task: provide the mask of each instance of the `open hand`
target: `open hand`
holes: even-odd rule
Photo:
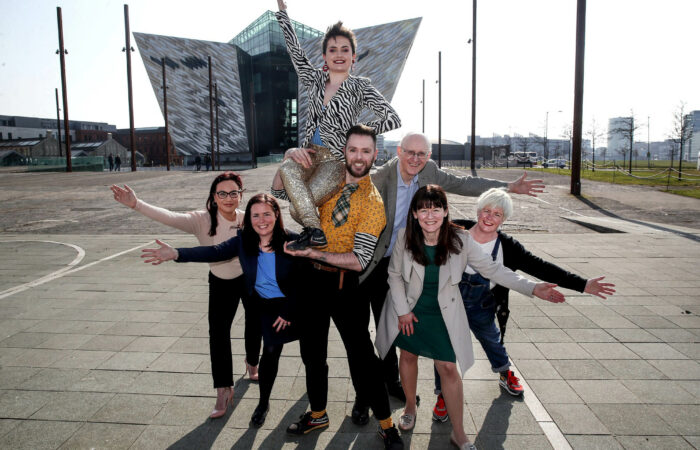
[[[308,247],[302,250],[294,250],[288,249],[287,245],[288,245],[289,242],[285,242],[284,247],[284,249],[285,253],[298,257],[311,257],[312,253],[314,249],[310,247]]]
[[[315,150],[308,148],[291,148],[285,152],[284,160],[285,160],[290,158],[305,168],[308,168],[312,166],[313,162],[310,155],[315,153]]]
[[[593,295],[597,296],[601,298],[606,299],[606,298],[603,294],[610,296],[614,295],[615,291],[615,285],[611,283],[606,283],[600,282],[606,277],[602,276],[600,277],[587,280],[586,286],[584,292]]]
[[[547,283],[541,282],[536,285],[533,291],[533,295],[547,301],[554,303],[560,303],[565,301],[565,296],[560,292],[553,288],[557,287],[557,284]]]
[[[407,336],[411,336],[414,332],[413,322],[419,322],[416,316],[411,312],[410,313],[398,317],[399,322],[398,326],[400,331]]]
[[[544,192],[545,185],[543,184],[543,180],[539,179],[530,180],[526,180],[527,172],[525,172],[520,178],[515,181],[508,184],[508,191],[512,193],[519,194],[524,194],[536,197],[536,194]]]
[[[178,255],[177,250],[166,243],[159,240],[154,241],[159,245],[159,248],[150,248],[142,249],[142,253],[141,258],[144,258],[144,263],[150,263],[154,265],[162,264],[160,263],[176,259]]]
[[[110,188],[114,195],[114,199],[120,203],[132,209],[136,206],[137,202],[137,197],[135,193],[129,186],[125,184],[123,188],[113,184]]]
[[[286,2],[283,0],[277,0],[278,8],[281,11],[283,11],[287,9]]]
[[[276,332],[280,332],[282,330],[286,328],[284,327],[291,325],[291,322],[287,321],[280,316],[278,316],[278,317],[272,325],[274,329],[275,328]]]

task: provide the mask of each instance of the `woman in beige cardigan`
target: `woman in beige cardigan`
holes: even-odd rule
[[[442,390],[452,425],[451,442],[461,449],[475,449],[465,434],[463,424],[463,394],[461,378],[474,361],[467,318],[458,286],[467,263],[497,283],[529,296],[563,299],[563,295],[554,289],[557,285],[546,283],[536,283],[520,276],[492,260],[461,228],[449,221],[446,193],[438,185],[429,185],[418,189],[412,200],[405,230],[400,231],[392,253],[388,271],[390,290],[383,308],[377,333],[376,345],[383,358],[393,343],[401,349],[399,366],[401,378],[407,401],[398,426],[406,432],[414,427],[416,415],[416,395],[418,355],[433,359],[442,380]],[[456,369],[458,361],[462,374]]]

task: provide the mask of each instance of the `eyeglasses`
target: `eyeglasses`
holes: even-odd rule
[[[428,157],[428,153],[426,152],[404,151],[403,153],[409,158],[416,158],[420,160],[424,160]]]
[[[243,191],[241,190],[234,190],[229,192],[223,191],[218,191],[216,192],[216,196],[220,199],[225,199],[230,196],[232,200],[233,199],[236,199],[241,195]]]

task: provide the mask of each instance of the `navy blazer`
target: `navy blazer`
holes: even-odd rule
[[[177,248],[178,254],[177,262],[216,262],[229,260],[235,257],[239,258],[244,277],[247,295],[252,296],[255,292],[255,283],[257,278],[258,258],[259,253],[251,255],[245,251],[240,230],[238,235],[219,244],[211,246],[201,246],[189,248]],[[304,280],[304,273],[309,267],[308,260],[292,256],[281,250],[275,252],[275,270],[276,280],[280,289],[288,300],[282,310],[283,316],[287,321],[292,314],[299,292],[300,285],[299,280]],[[287,241],[292,241],[297,239],[299,235],[287,230]]]

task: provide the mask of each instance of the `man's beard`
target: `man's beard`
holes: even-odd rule
[[[360,174],[356,173],[352,164],[346,161],[346,168],[349,173],[354,177],[357,178],[361,178],[365,176],[370,172],[371,168],[371,164],[366,165],[364,170]]]

